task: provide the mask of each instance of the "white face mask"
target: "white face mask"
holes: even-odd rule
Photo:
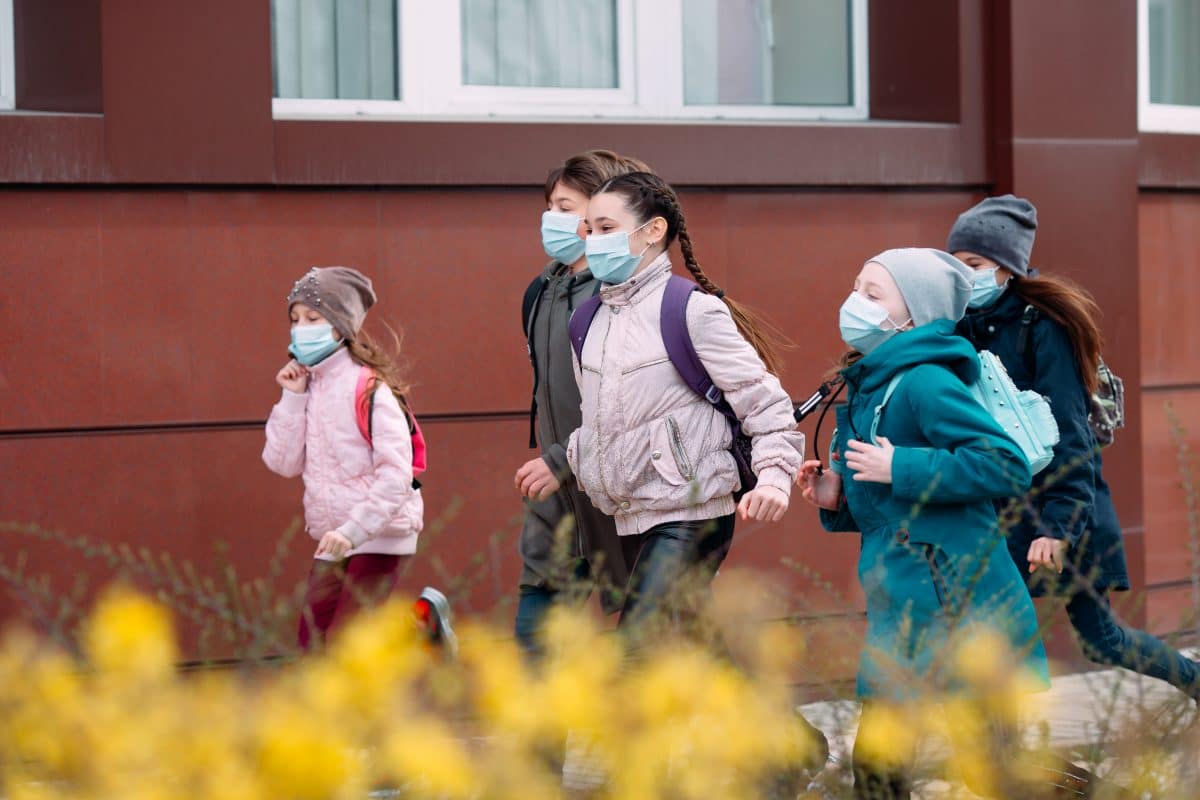
[[[839,318],[839,327],[844,342],[850,347],[866,355],[893,336],[911,320],[898,324],[891,320],[887,311],[882,305],[863,296],[856,291],[851,293],[840,309]]]
[[[973,279],[972,294],[968,306],[973,309],[983,308],[992,305],[1004,292],[1007,285],[1008,279],[1001,285],[997,280],[997,267],[976,270]]]
[[[652,219],[630,232],[615,232],[607,234],[592,234],[587,237],[585,250],[589,269],[594,277],[603,283],[614,285],[628,280],[636,271],[644,254],[653,246],[649,244],[639,253],[633,254],[630,249],[630,235],[648,226]]]

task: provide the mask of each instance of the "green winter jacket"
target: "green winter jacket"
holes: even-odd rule
[[[839,512],[822,512],[822,524],[830,531],[907,531],[907,539],[939,546],[948,552],[975,554],[980,541],[994,531],[996,520],[992,499],[1016,496],[1028,490],[1032,477],[1024,454],[966,388],[980,375],[979,359],[971,343],[954,333],[954,322],[938,321],[893,337],[866,357],[844,370],[849,402],[837,408],[837,432],[831,447],[840,456],[849,438],[868,439],[874,415],[894,374],[908,370],[883,410],[877,434],[895,445],[892,485],[859,482],[844,474],[844,498]],[[841,475],[843,462],[834,458],[830,464]]]
[[[894,374],[906,372],[881,413],[877,434],[895,446],[891,485],[857,481],[839,457],[829,462],[842,477],[843,497],[837,512],[821,511],[822,523],[830,531],[860,531],[863,537],[857,573],[866,599],[867,634],[857,680],[860,697],[909,698],[928,688],[949,689],[957,684],[951,655],[958,637],[982,625],[1005,635],[1014,654],[1031,676],[1046,686],[1049,677],[1035,611],[1019,572],[1008,556],[992,500],[1023,494],[1031,483],[1031,470],[1022,452],[967,388],[981,372],[973,345],[955,334],[952,321],[938,321],[895,336],[843,372],[849,392],[848,402],[837,409],[838,428],[831,449],[840,457],[850,437],[868,439],[876,411]]]

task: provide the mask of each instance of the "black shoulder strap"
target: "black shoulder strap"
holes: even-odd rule
[[[1039,310],[1031,304],[1025,307],[1020,324],[1017,342],[1018,355],[1025,360],[1027,369],[1032,373],[1034,370],[1030,360],[1032,350],[1030,344],[1033,326],[1039,315]]]
[[[523,333],[527,340],[527,347],[533,371],[533,384],[531,393],[529,445],[531,449],[536,449],[537,445],[536,436],[536,418],[537,412],[536,393],[539,381],[539,377],[532,337],[532,326],[542,297],[549,282],[544,274],[539,274],[529,285],[525,291],[522,302],[522,321]]]
[[[548,283],[548,279],[540,273],[528,286],[524,293],[522,304],[522,326],[524,335],[528,337],[530,333],[530,327],[533,320],[538,302]]]

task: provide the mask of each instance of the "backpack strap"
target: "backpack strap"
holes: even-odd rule
[[[1031,350],[1030,343],[1033,325],[1039,317],[1039,311],[1035,306],[1030,304],[1025,307],[1021,320],[1017,341],[1017,350],[1020,357],[1026,361],[1026,368],[1033,372],[1033,366],[1029,362]]]
[[[898,386],[907,374],[909,370],[902,370],[893,376],[888,385],[881,401],[875,408],[869,436],[869,441],[873,444],[877,444],[877,440],[876,436],[878,427],[880,423],[883,410]]]
[[[696,352],[687,324],[686,309],[691,293],[699,290],[698,284],[676,275],[671,275],[663,295],[660,316],[661,333],[668,357],[685,383],[697,394],[709,402],[732,423],[738,423],[736,416],[720,389],[715,385]]]
[[[532,337],[532,326],[540,306],[541,299],[549,282],[543,273],[534,278],[525,291],[522,302],[522,325],[524,334],[527,340],[527,348],[533,371],[533,384],[531,392],[529,447],[534,450],[537,446],[536,433],[536,417],[537,413],[536,392],[540,381]]]
[[[536,317],[536,313],[541,297],[549,282],[544,274],[538,274],[531,282],[525,290],[522,302],[522,326],[524,334],[529,337],[532,323]]]
[[[358,430],[369,446],[372,446],[372,422],[374,399],[373,383],[375,379],[374,369],[363,365],[360,369],[356,385],[355,396],[355,411]]]
[[[595,294],[579,305],[571,315],[568,325],[568,330],[571,343],[577,359],[582,365],[582,350],[589,330],[594,319],[602,304],[600,296]]]

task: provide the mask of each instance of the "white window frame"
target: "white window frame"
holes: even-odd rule
[[[682,0],[617,0],[618,86],[613,89],[580,89],[472,86],[462,82],[461,3],[456,0],[399,0],[400,101],[273,98],[273,114],[278,119],[358,119],[509,121],[594,121],[683,122],[773,121],[777,122],[862,121],[868,119],[868,0],[851,0],[852,105],[842,106],[690,105],[684,103],[682,32]],[[426,35],[429,30],[454,32],[448,38]]]
[[[1177,133],[1200,133],[1200,106],[1178,105],[1151,102],[1150,97],[1149,8],[1149,0],[1138,0],[1138,81],[1139,129],[1148,132]]]
[[[11,110],[15,108],[15,55],[13,7],[12,0],[0,0],[0,110]]]

